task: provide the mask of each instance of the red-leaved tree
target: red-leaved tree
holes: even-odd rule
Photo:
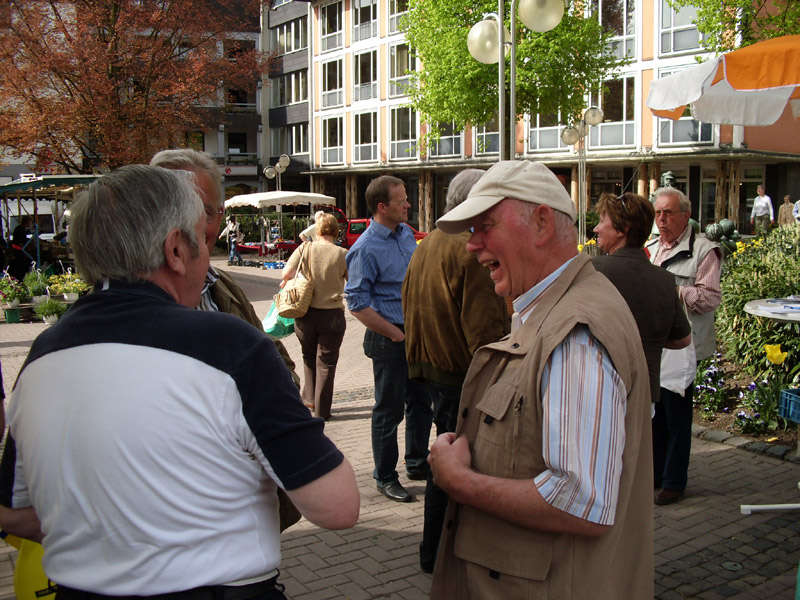
[[[147,162],[156,150],[184,143],[186,132],[225,122],[222,109],[229,90],[254,90],[257,80],[269,70],[271,58],[256,51],[252,33],[257,33],[261,0],[240,0],[221,2],[206,0],[11,0],[3,10],[0,23],[0,146],[19,156],[30,154],[40,163],[56,163],[67,172],[84,172],[93,167],[112,168],[126,164]],[[251,41],[243,40],[242,32],[251,32]]]

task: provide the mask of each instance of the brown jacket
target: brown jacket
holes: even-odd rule
[[[623,299],[606,278],[596,272],[588,257],[579,254],[543,295],[523,326],[500,341],[483,347],[476,353],[463,386],[460,416],[456,434],[469,437],[474,470],[501,478],[533,478],[546,469],[542,452],[542,430],[544,419],[540,391],[542,372],[551,353],[578,323],[585,323],[607,350],[628,393],[625,420],[625,443],[614,524],[603,535],[594,537],[546,532],[522,527],[465,505],[449,504],[430,597],[443,600],[482,600],[518,598],[581,600],[652,600],[654,576],[651,431],[648,371],[636,325]]]
[[[409,377],[413,379],[423,378],[440,384],[461,387],[474,352],[481,346],[498,340],[510,331],[510,321],[504,299],[496,294],[489,273],[465,247],[470,233],[451,235],[436,229],[420,242],[409,263],[402,289],[407,358],[409,367]]]

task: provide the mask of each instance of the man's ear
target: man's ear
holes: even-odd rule
[[[177,274],[182,275],[186,273],[186,261],[189,255],[189,249],[179,228],[174,228],[168,234],[164,242],[165,267],[169,270]]]
[[[535,234],[534,241],[534,245],[540,247],[545,246],[549,244],[555,232],[555,216],[554,211],[550,206],[543,204],[539,204],[536,208],[530,221],[530,227]]]

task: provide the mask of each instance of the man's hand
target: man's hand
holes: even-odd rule
[[[455,486],[459,483],[463,483],[465,477],[472,473],[471,464],[471,454],[466,436],[456,437],[454,433],[448,432],[439,436],[431,447],[428,459],[436,485],[458,500],[455,493]]]

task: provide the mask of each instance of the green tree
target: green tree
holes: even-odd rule
[[[94,167],[112,168],[123,164],[147,162],[156,149],[186,144],[186,133],[213,126],[225,118],[214,106],[228,94],[241,94],[237,90],[255,89],[257,78],[268,69],[269,59],[255,50],[255,44],[231,32],[258,32],[261,0],[240,0],[224,3],[207,0],[9,0],[0,13],[0,64],[4,65],[0,79],[0,145],[18,156],[32,155],[38,163],[56,163],[68,172],[82,172]]]
[[[782,36],[800,34],[800,2],[796,0],[670,0],[670,4],[677,9],[695,7],[697,16],[695,22],[699,31],[703,36],[701,43],[706,50],[719,54],[764,40]]]
[[[498,105],[498,66],[479,63],[469,54],[466,41],[471,27],[480,20],[483,14],[498,10],[496,0],[410,0],[410,11],[403,24],[409,44],[421,61],[421,70],[411,74],[410,104],[433,129],[427,136],[435,139],[439,133],[435,124],[446,124],[454,121],[457,128],[487,122],[496,116]],[[613,78],[626,61],[615,57],[610,44],[612,34],[603,30],[596,19],[573,14],[574,9],[569,5],[561,22],[552,32],[536,33],[528,29],[517,19],[517,90],[516,113],[548,115],[551,122],[573,123],[585,107],[587,90],[599,90],[605,81]],[[509,63],[506,59],[506,86],[510,85]],[[510,17],[506,13],[506,24],[510,29]]]

